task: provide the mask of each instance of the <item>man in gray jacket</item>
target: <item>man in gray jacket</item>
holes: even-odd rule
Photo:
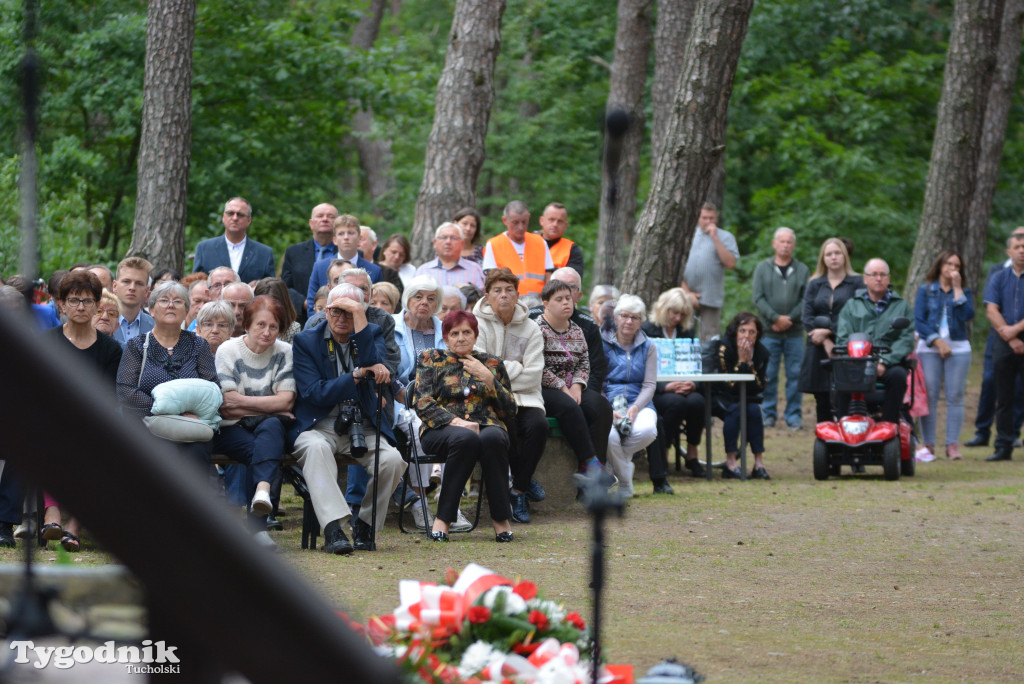
[[[775,254],[757,265],[753,278],[753,299],[764,323],[765,335],[762,342],[770,354],[766,375],[766,385],[762,407],[764,427],[773,427],[776,421],[778,373],[783,357],[785,361],[786,384],[785,391],[786,398],[785,420],[790,430],[802,430],[801,402],[802,395],[797,388],[804,347],[803,330],[801,316],[804,293],[809,277],[808,267],[792,257],[796,241],[795,232],[786,227],[780,227],[775,232],[772,243]]]

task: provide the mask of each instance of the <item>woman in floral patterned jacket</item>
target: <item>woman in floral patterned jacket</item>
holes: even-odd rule
[[[448,541],[449,526],[456,520],[461,493],[476,463],[480,461],[497,542],[511,542],[513,538],[510,521],[511,513],[508,495],[508,437],[505,422],[516,414],[516,402],[511,392],[509,377],[500,358],[472,350],[478,334],[477,319],[469,312],[459,310],[448,313],[441,325],[447,349],[428,349],[419,356],[415,381],[409,402],[423,421],[420,437],[424,450],[445,457],[446,467],[431,537],[435,541]]]

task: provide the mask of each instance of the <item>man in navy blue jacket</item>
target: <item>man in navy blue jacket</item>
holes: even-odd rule
[[[252,208],[248,201],[237,196],[226,203],[222,217],[225,233],[221,236],[201,241],[196,247],[193,272],[201,271],[207,273],[218,266],[228,266],[239,275],[241,282],[250,283],[265,277],[274,277],[276,272],[272,248],[247,237],[247,231],[252,219]]]
[[[324,551],[336,554],[350,554],[353,548],[342,527],[352,514],[337,480],[338,467],[335,455],[350,455],[365,468],[370,478],[358,517],[353,521],[354,547],[360,550],[371,550],[371,527],[374,460],[377,456],[379,473],[376,519],[376,532],[382,529],[389,501],[405,469],[405,463],[394,445],[394,436],[387,421],[377,421],[374,382],[385,385],[390,382],[391,374],[383,363],[387,351],[381,328],[366,321],[362,290],[350,284],[339,284],[328,296],[326,321],[297,335],[293,342],[293,367],[299,397],[295,409],[297,424],[290,436],[294,441],[294,453],[303,472],[317,518],[324,527]],[[350,429],[342,424],[354,409],[361,413],[365,434],[365,452],[353,447]],[[375,434],[379,429],[381,436],[380,453],[374,453]]]

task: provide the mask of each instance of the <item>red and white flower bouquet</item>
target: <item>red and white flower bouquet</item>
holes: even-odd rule
[[[539,597],[536,585],[528,581],[513,582],[477,564],[470,564],[459,574],[449,570],[445,586],[408,580],[400,581],[400,606],[390,615],[374,617],[365,626],[352,622],[352,627],[365,633],[379,653],[395,660],[413,682],[461,683],[492,682],[552,684],[590,684],[592,669],[592,641],[583,618],[577,612],[567,612],[562,604]],[[601,667],[600,684],[622,684],[631,680],[631,673],[615,674],[607,668]],[[614,667],[620,673],[631,668]]]

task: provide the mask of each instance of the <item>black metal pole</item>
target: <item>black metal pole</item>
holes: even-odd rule
[[[372,493],[373,499],[371,511],[371,540],[370,549],[376,551],[375,536],[376,538],[377,502],[378,490],[381,431],[383,406],[383,391],[381,385],[377,385],[375,389],[377,397],[375,433],[375,448],[373,468],[373,482]],[[369,377],[375,379],[373,375],[369,375]]]

